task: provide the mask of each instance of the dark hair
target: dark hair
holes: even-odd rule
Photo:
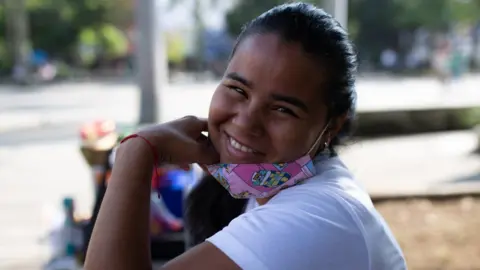
[[[327,74],[327,83],[321,87],[326,93],[329,119],[333,119],[347,114],[347,119],[338,135],[331,139],[329,149],[335,155],[335,148],[346,136],[350,134],[355,113],[356,93],[354,87],[357,64],[357,57],[352,43],[348,38],[348,34],[332,16],[320,9],[310,4],[302,3],[291,3],[278,6],[264,13],[244,26],[232,52],[232,57],[237,47],[247,37],[257,34],[276,34],[286,42],[292,42],[301,44],[305,52],[319,61],[319,65]],[[187,197],[185,219],[187,229],[192,245],[199,244],[229,224],[229,222],[243,212],[247,201],[232,198],[226,190],[211,176],[206,175]]]

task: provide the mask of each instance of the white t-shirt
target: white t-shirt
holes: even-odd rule
[[[315,159],[315,166],[318,174],[299,185],[283,190],[271,199],[267,204],[250,209],[235,219],[221,231],[207,239],[243,269],[250,270],[314,270],[318,269],[335,270],[402,270],[407,268],[401,249],[383,219],[375,209],[369,196],[354,178],[338,157],[326,159]]]

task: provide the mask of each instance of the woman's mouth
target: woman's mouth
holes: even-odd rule
[[[230,145],[231,146],[237,150],[247,153],[253,153],[256,152],[252,149],[244,145],[243,145],[234,139],[235,138],[229,137],[229,141]]]
[[[262,154],[256,150],[240,142],[234,138],[229,135],[225,133],[226,135],[226,149],[229,157],[230,155],[229,162],[234,163],[254,163],[259,160],[262,156]]]

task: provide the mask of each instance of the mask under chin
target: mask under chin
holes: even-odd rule
[[[283,188],[292,186],[315,175],[315,168],[310,155],[306,155],[292,162],[276,163],[246,164],[225,164],[225,163],[206,166],[210,174],[235,198],[264,198],[273,196]]]

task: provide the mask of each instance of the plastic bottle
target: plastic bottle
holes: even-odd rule
[[[76,257],[78,248],[80,248],[81,244],[81,231],[77,227],[75,223],[74,214],[74,200],[71,198],[65,198],[63,201],[64,218],[64,222],[63,227],[61,230],[60,242],[63,247],[54,255],[55,257],[45,266],[44,270],[77,270],[81,269]]]

